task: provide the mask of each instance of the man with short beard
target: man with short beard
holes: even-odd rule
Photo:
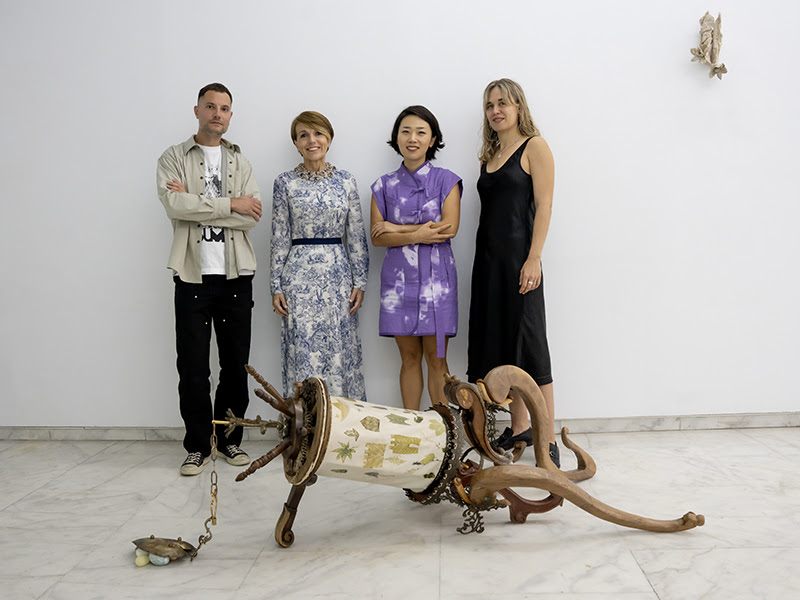
[[[198,121],[197,133],[184,142],[167,149],[158,160],[157,177],[158,195],[173,225],[173,241],[167,266],[174,273],[176,338],[180,409],[186,430],[183,445],[188,454],[180,469],[181,475],[195,475],[201,473],[211,453],[212,419],[224,420],[228,409],[242,418],[248,406],[247,375],[243,366],[248,362],[251,336],[252,283],[257,260],[248,234],[262,216],[260,194],[249,162],[238,147],[221,136],[227,131],[232,115],[232,94],[223,84],[213,83],[200,89],[194,113]],[[243,429],[237,428],[228,436],[218,429],[218,449],[230,464],[242,466],[249,463],[249,456],[240,449]],[[213,408],[210,395],[210,345],[212,325],[218,347],[220,371]]]

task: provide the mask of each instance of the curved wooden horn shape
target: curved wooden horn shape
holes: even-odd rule
[[[687,530],[705,524],[704,516],[689,512],[679,519],[669,520],[656,520],[628,513],[607,505],[593,497],[567,478],[560,472],[549,469],[524,465],[503,466],[486,468],[473,475],[471,481],[470,498],[473,503],[480,504],[504,488],[525,487],[538,488],[564,498],[583,510],[601,519],[623,526],[654,532],[673,532]]]
[[[503,454],[498,454],[492,446],[487,436],[487,429],[488,415],[483,401],[479,393],[469,384],[460,382],[457,378],[445,373],[445,394],[450,402],[459,406],[462,410],[465,431],[471,445],[495,464],[507,464],[512,461]]]
[[[544,468],[558,470],[550,459],[548,441],[551,434],[547,431],[548,415],[545,400],[538,387],[530,376],[524,371],[518,367],[510,365],[493,368],[484,379],[485,388],[490,400],[496,403],[502,403],[510,396],[514,402],[520,401],[524,402],[530,414],[533,434],[533,447],[537,464]]]
[[[573,482],[583,481],[592,477],[596,474],[597,469],[596,464],[592,457],[584,450],[568,438],[569,429],[564,426],[561,430],[561,439],[564,446],[570,450],[576,455],[578,463],[577,469],[568,471],[562,471],[563,475]]]
[[[529,374],[520,368],[512,365],[499,366],[488,373],[483,382],[492,402],[501,403],[509,396],[514,401],[520,401],[525,404],[530,415],[533,435],[533,446],[537,465],[543,468],[558,472],[549,455],[548,413],[545,400],[538,386]],[[564,427],[561,433],[562,443],[576,454],[579,467],[575,470],[560,472],[571,481],[581,481],[591,478],[596,472],[596,464],[590,455],[567,437],[568,430]]]

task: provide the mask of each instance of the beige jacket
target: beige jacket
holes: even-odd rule
[[[158,196],[173,224],[174,236],[167,267],[172,269],[183,281],[191,283],[202,283],[200,247],[203,227],[207,225],[225,228],[226,254],[226,273],[228,279],[236,278],[241,269],[256,270],[256,258],[248,232],[257,222],[252,216],[231,212],[230,199],[251,194],[260,201],[260,194],[249,162],[243,155],[238,146],[222,139],[222,181],[227,197],[213,198],[205,197],[205,178],[204,153],[191,136],[187,141],[167,149],[158,160],[157,177]],[[187,193],[170,192],[166,187],[166,182],[178,179],[186,187]]]

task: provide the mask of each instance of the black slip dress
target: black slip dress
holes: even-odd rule
[[[544,296],[544,276],[538,288],[522,296],[519,292],[519,274],[529,252],[532,239],[535,208],[531,176],[524,171],[520,162],[529,137],[496,172],[488,173],[483,164],[477,185],[481,206],[472,276],[468,344],[468,381],[473,382],[484,377],[494,367],[508,364],[518,366],[530,374],[539,386],[552,382],[550,355],[547,341]]]

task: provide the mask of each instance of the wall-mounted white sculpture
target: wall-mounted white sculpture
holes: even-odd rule
[[[700,45],[690,50],[693,57],[691,62],[698,62],[710,66],[709,78],[716,76],[721,80],[723,74],[728,72],[724,64],[719,64],[719,58],[722,40],[721,25],[721,14],[720,12],[715,20],[707,11],[704,16],[700,19]]]

